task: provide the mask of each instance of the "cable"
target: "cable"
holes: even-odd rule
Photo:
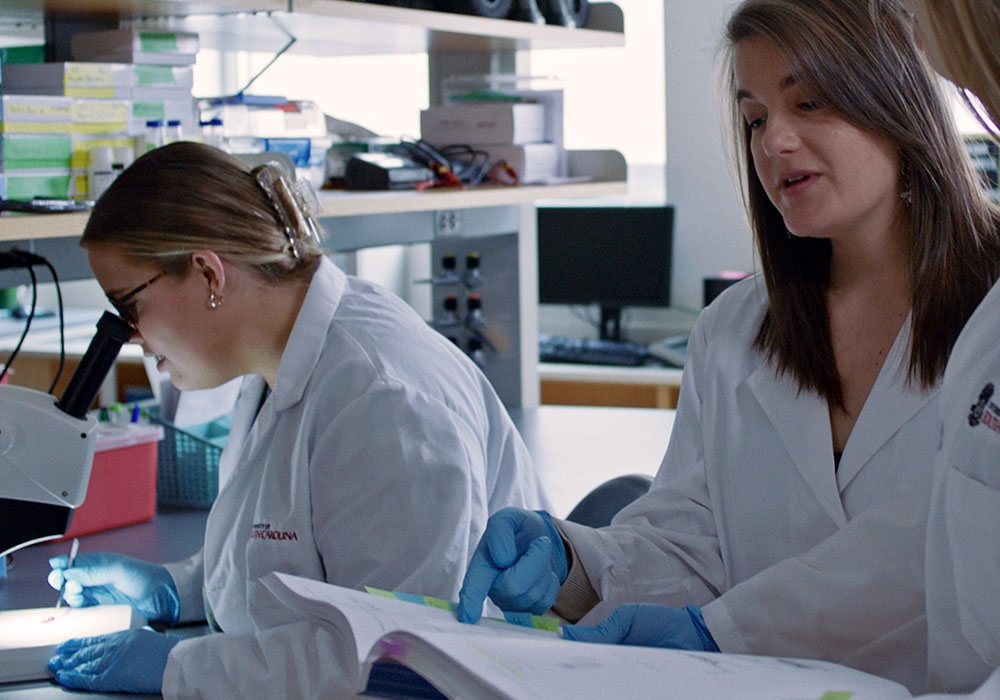
[[[32,284],[32,299],[31,306],[24,329],[19,340],[0,373],[0,382],[7,374],[10,366],[17,355],[30,329],[31,323],[34,317],[37,298],[37,278],[32,267],[29,265],[27,269],[30,275]]]
[[[49,271],[54,282],[57,296],[60,340],[60,356],[58,369],[49,391],[50,395],[53,392],[65,368],[65,327],[64,308],[60,284],[56,270],[46,258],[30,252],[16,249],[0,252],[0,269],[17,268],[23,268],[27,270],[31,278],[32,290],[32,300],[30,310],[26,320],[25,326],[17,344],[0,372],[0,381],[8,374],[9,368],[22,346],[30,329],[31,324],[35,316],[38,294],[38,282],[33,267],[37,265],[45,266]]]
[[[66,357],[65,348],[65,322],[63,301],[58,276],[55,269],[47,259],[43,262],[52,276],[56,291],[59,322],[60,348],[60,355],[58,368],[56,374],[50,387],[48,393],[53,394],[64,370]]]

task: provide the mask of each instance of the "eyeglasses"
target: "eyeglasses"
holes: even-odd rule
[[[166,270],[158,273],[148,280],[123,295],[116,298],[106,294],[108,300],[118,313],[122,319],[135,329],[137,325],[136,302],[135,304],[134,297],[166,274]]]

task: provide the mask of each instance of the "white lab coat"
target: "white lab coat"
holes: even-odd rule
[[[977,687],[1000,663],[1000,283],[996,284],[968,321],[954,348],[942,382],[940,402],[943,433],[929,519],[926,568],[929,647],[929,684],[932,689],[965,692]]]
[[[700,315],[690,339],[677,414],[667,452],[649,493],[622,511],[608,529],[594,530],[560,522],[602,602],[581,621],[594,624],[623,602],[644,601],[670,605],[701,604],[706,624],[723,651],[826,659],[884,675],[920,691],[925,685],[926,632],[924,615],[923,540],[933,461],[938,439],[936,391],[922,391],[906,382],[909,321],[902,328],[873,387],[835,471],[828,405],[817,394],[800,390],[790,375],[781,376],[752,345],[767,304],[764,281],[756,276],[731,287]]]
[[[207,521],[203,551],[190,560],[168,566],[181,594],[181,619],[204,619],[202,593],[224,634],[181,642],[171,653],[163,680],[164,697],[295,697],[306,687],[325,697],[337,682],[336,660],[324,657],[324,633],[305,624],[270,619],[255,601],[261,593],[258,578],[275,570],[351,587],[370,586],[456,599],[464,571],[491,512],[506,505],[542,508],[548,505],[524,444],[484,374],[448,340],[433,330],[403,301],[370,283],[347,276],[325,258],[314,276],[284,352],[272,393],[258,410],[265,385],[261,377],[247,377],[235,410],[232,429],[220,462],[220,490]]]

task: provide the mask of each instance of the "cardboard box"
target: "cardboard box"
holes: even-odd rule
[[[545,141],[546,130],[545,109],[543,105],[533,103],[507,102],[485,102],[481,103],[459,103],[432,107],[421,112],[421,137],[432,144],[442,146],[454,144],[525,144]]]
[[[163,430],[159,425],[122,423],[100,423],[89,485],[84,503],[73,512],[70,527],[63,539],[150,520],[155,515],[156,505],[157,463],[158,445],[163,436]]]

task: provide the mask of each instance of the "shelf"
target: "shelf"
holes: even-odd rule
[[[573,28],[382,5],[350,0],[218,0],[207,2],[184,2],[177,0],[59,0],[14,0],[0,12],[7,27],[37,25],[40,32],[46,9],[58,17],[60,13],[112,12],[144,29],[198,32],[202,48],[225,50],[277,51],[287,43],[289,34],[297,39],[288,52],[314,56],[512,51],[560,48],[595,48],[624,46],[624,25],[621,10],[612,3],[592,3],[587,28]]]
[[[529,204],[541,199],[570,199],[625,194],[627,190],[624,158],[615,151],[567,151],[570,176],[588,175],[592,180],[556,185],[529,185],[512,187],[486,186],[463,190],[451,188],[432,189],[419,192],[414,190],[365,192],[327,191],[320,192],[320,200],[323,207],[322,217],[341,217],[464,209]],[[81,234],[88,215],[84,213],[67,214],[19,215],[0,217],[0,242],[22,241],[36,239],[75,237]]]
[[[532,203],[543,198],[576,198],[623,194],[627,188],[624,182],[588,182],[549,186],[485,187],[472,190],[440,189],[423,191],[377,192],[321,192],[322,217],[342,217],[363,215],[452,210]],[[76,237],[81,234],[87,219],[87,213],[0,216],[0,243],[40,239]]]

